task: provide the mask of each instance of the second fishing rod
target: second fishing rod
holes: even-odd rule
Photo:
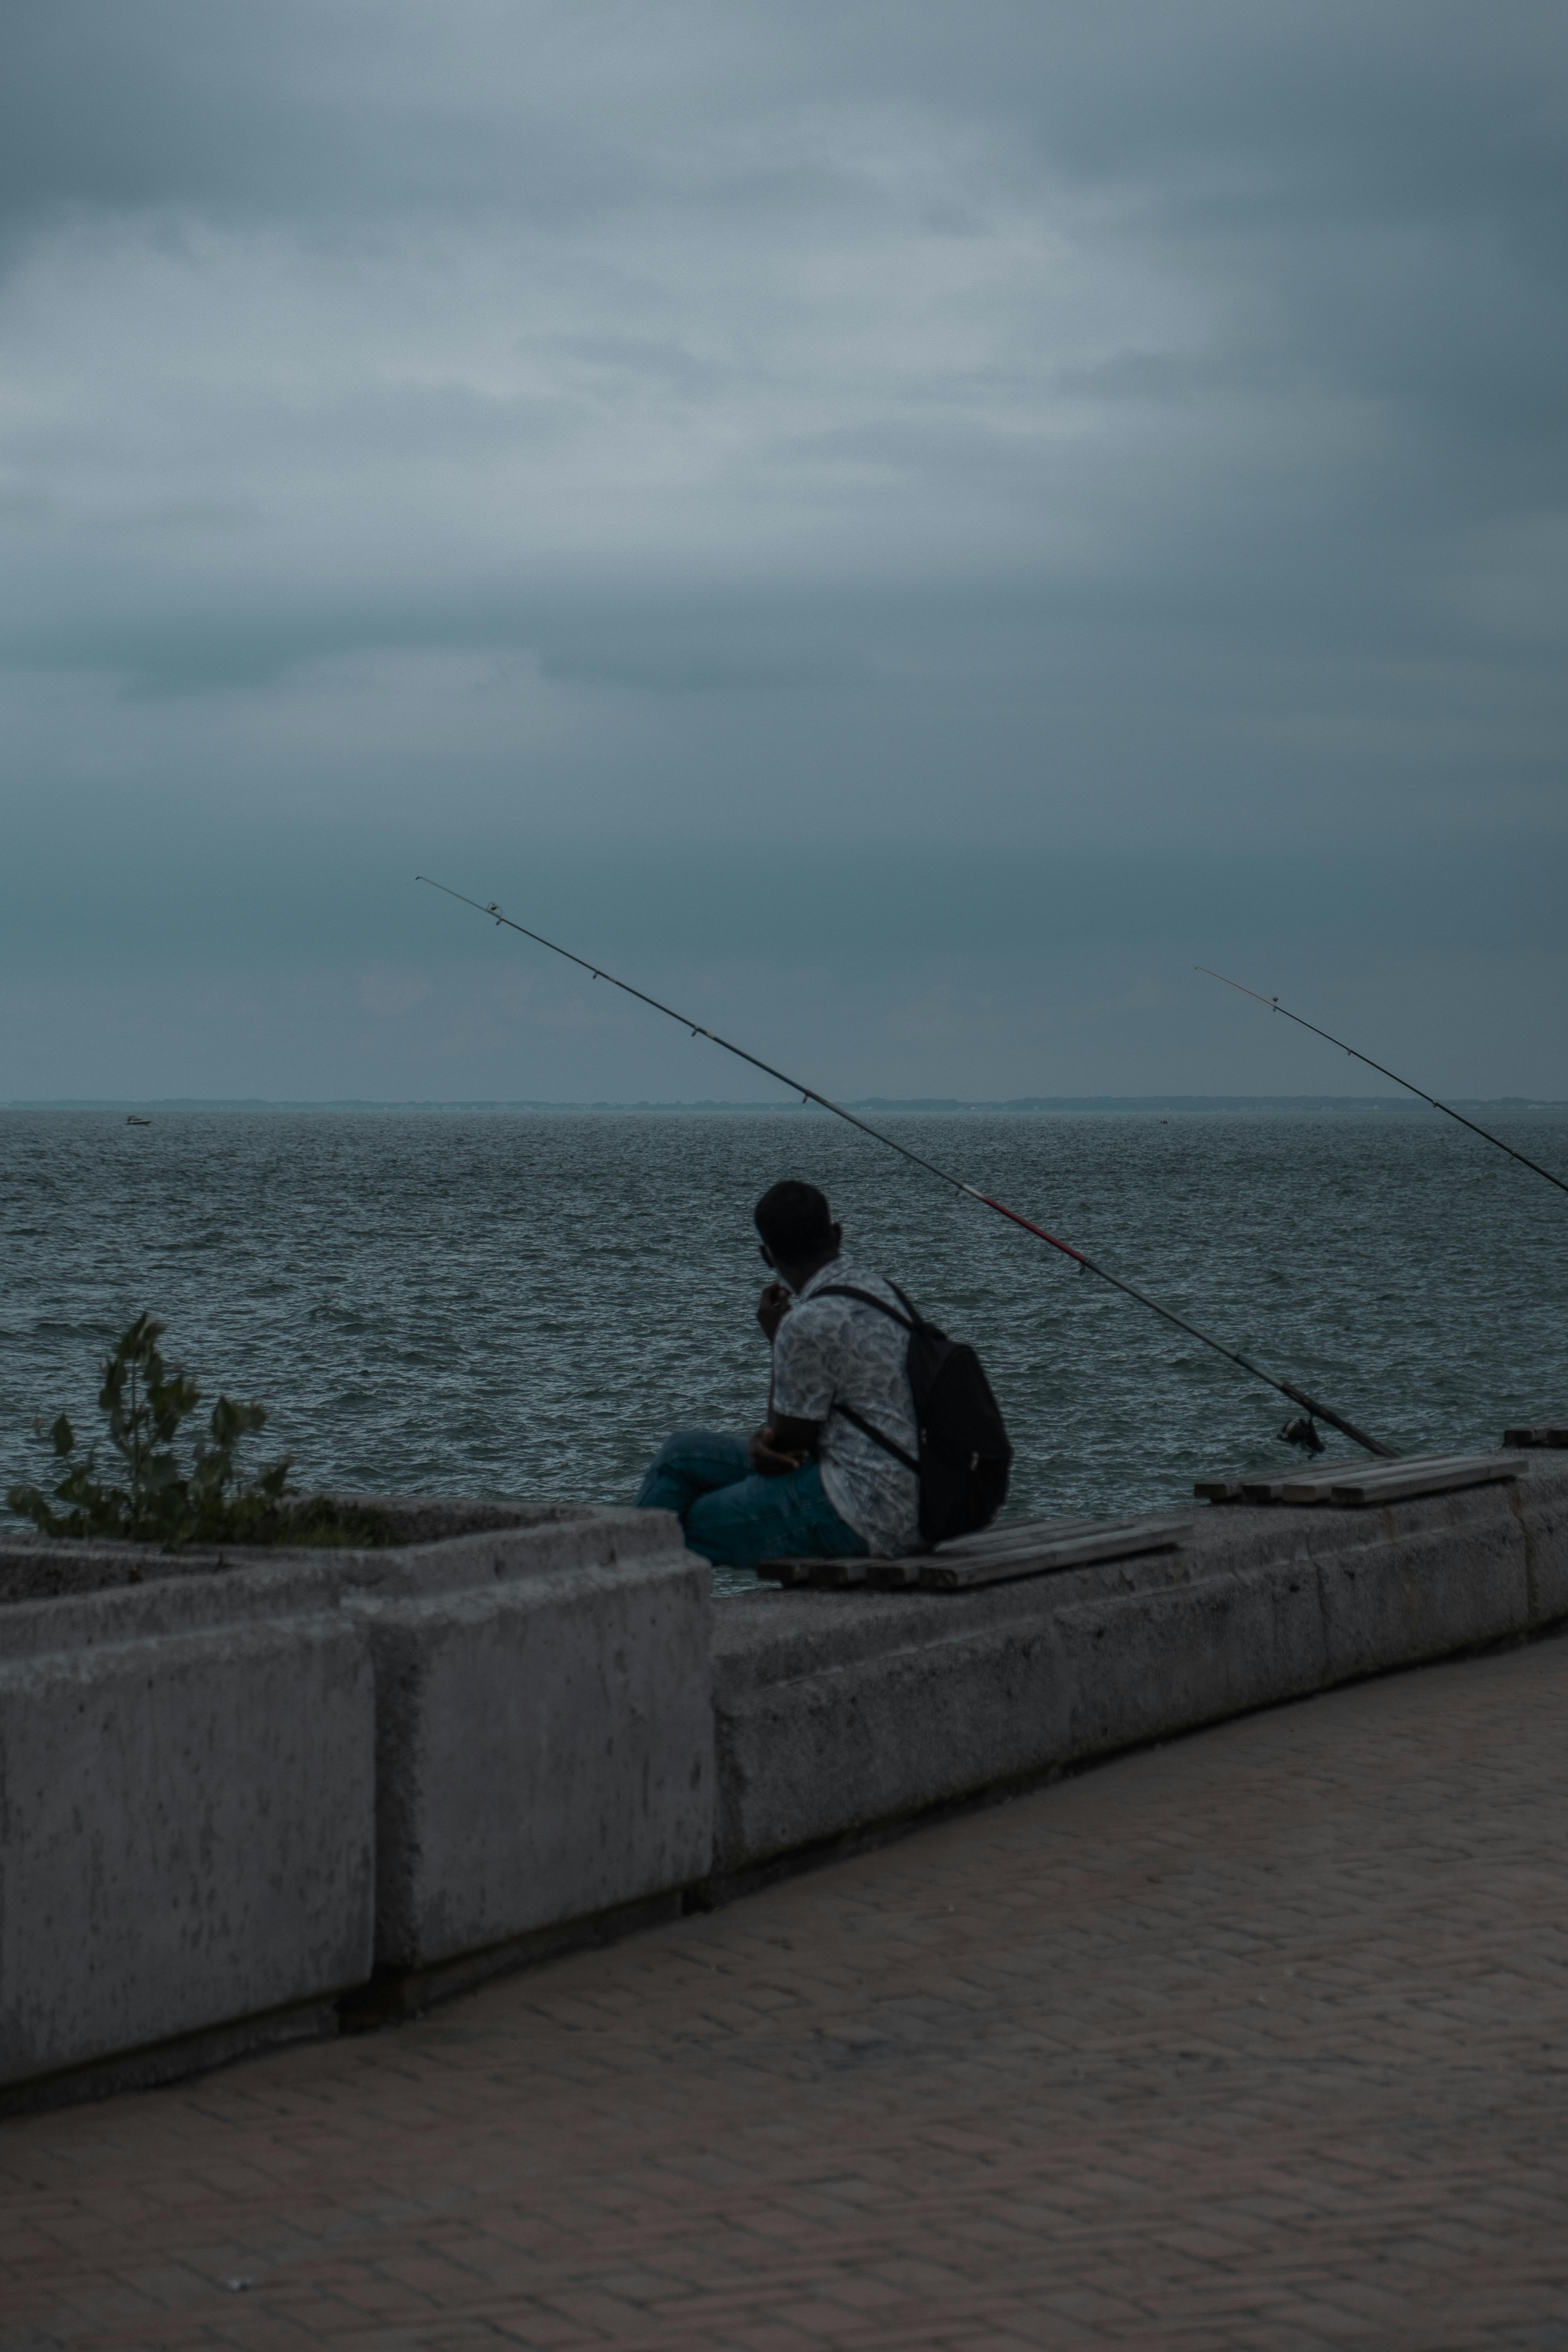
[[[1232,1349],[1018,1212],[951,1173],[848,1109],[616,975],[505,915],[498,904],[477,901],[428,877],[415,878],[531,940],[687,1028],[692,1036],[705,1039],[829,1112],[945,1184],[1018,1226],[1300,1407],[1308,1416],[1307,1423],[1289,1423],[1281,1434],[1316,1453],[1322,1449],[1312,1423],[1323,1420],[1374,1457],[1394,1458],[1396,1452],[1294,1383],[1279,1379],[1241,1351]]]
[[[1283,1005],[1277,997],[1268,997],[1206,967],[1194,967],[1199,971],[1247,996],[1329,1043],[1421,1099],[1567,1194],[1568,1182],[1453,1107],[1436,1097],[1365,1054]]]

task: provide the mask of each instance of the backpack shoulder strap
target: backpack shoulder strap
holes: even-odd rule
[[[921,1466],[919,1461],[841,1400],[836,1399],[829,1410],[844,1415],[868,1437],[918,1477]]]
[[[866,1435],[917,1477],[920,1474],[920,1461],[839,1398],[835,1400],[829,1411],[840,1412]],[[829,1295],[848,1296],[876,1308],[912,1333],[918,1328],[918,1318],[908,1321],[899,1311],[868,1292],[848,1285],[830,1285],[813,1293],[813,1298]],[[889,1284],[913,1318],[914,1313],[903,1293]]]

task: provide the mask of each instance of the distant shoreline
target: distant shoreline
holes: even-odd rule
[[[0,1102],[0,1110],[157,1114],[216,1112],[241,1113],[457,1115],[764,1115],[799,1117],[820,1114],[816,1106],[768,1100],[613,1101],[299,1099],[170,1097],[13,1098]],[[902,1116],[1154,1115],[1433,1115],[1422,1101],[1408,1096],[1173,1096],[1032,1097],[966,1101],[954,1098],[846,1098],[845,1107],[858,1112]],[[1466,1109],[1536,1114],[1568,1114],[1568,1099],[1518,1097],[1481,1098],[1455,1097],[1446,1099]]]

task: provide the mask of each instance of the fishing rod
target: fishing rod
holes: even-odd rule
[[[1017,1225],[1302,1408],[1308,1420],[1289,1422],[1279,1434],[1316,1454],[1322,1451],[1322,1443],[1312,1425],[1315,1420],[1325,1421],[1371,1454],[1394,1459],[1394,1451],[1292,1383],[1275,1377],[1242,1353],[1225,1345],[1039,1225],[937,1165],[844,1107],[623,980],[506,916],[497,903],[482,904],[426,876],[415,877],[555,953],[687,1028],[693,1038],[703,1037],[799,1095],[804,1103],[815,1103],[953,1189]]]
[[[1205,976],[1212,977],[1262,1003],[1329,1042],[1456,1120],[1566,1193],[1568,1183],[1457,1110],[1310,1022],[1286,1009],[1276,998],[1268,998],[1206,967],[1194,967]]]

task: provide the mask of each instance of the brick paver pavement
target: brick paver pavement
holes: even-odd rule
[[[242,2352],[476,2352],[500,2344],[641,2352],[1139,2347],[1139,2352],[1298,2352],[1351,2346],[1436,2352],[1494,2346],[1568,2352],[1568,1641],[1334,1693],[1150,1752],[637,1939],[508,1980],[400,2031],[257,2059],[194,2084],[0,2126],[1,2340],[6,2347],[228,2347]]]

